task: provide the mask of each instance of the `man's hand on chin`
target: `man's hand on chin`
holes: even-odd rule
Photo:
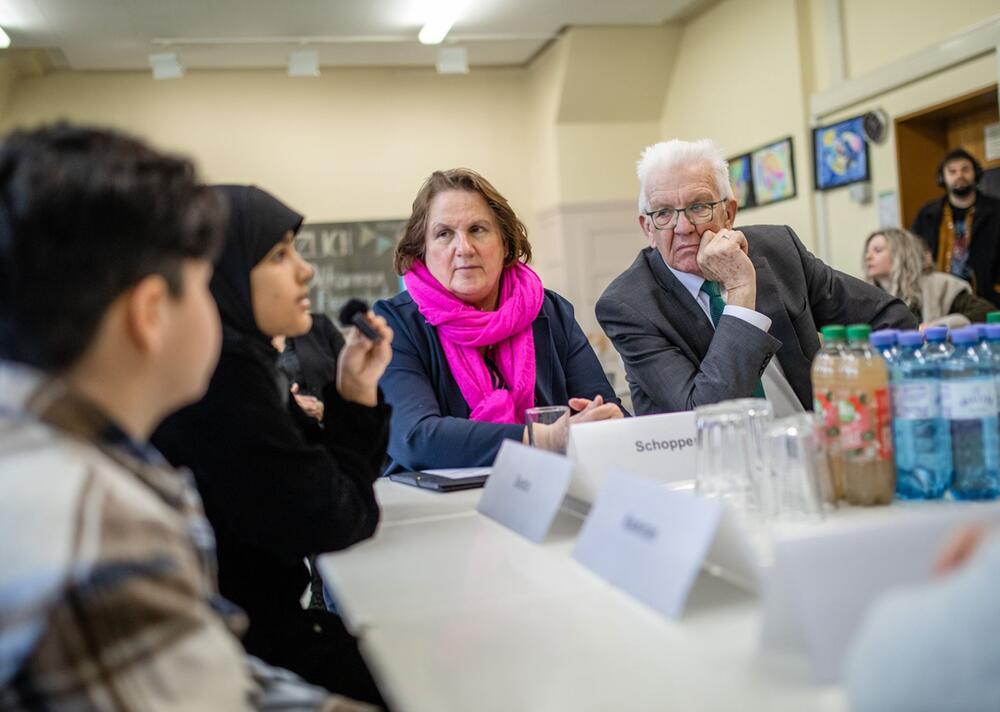
[[[739,306],[755,310],[756,298],[756,271],[748,256],[748,245],[745,235],[739,230],[723,229],[716,232],[707,230],[702,236],[697,258],[698,264],[705,278],[717,282],[727,291],[726,300],[728,305]]]

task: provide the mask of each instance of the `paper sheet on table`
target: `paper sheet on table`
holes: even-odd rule
[[[449,479],[458,479],[485,475],[487,476],[491,474],[491,467],[474,467],[470,468],[461,468],[441,469],[421,470],[423,474],[435,475]]]

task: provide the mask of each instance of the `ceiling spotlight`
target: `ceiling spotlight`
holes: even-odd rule
[[[438,50],[438,54],[436,66],[439,74],[468,74],[469,70],[467,49],[462,47],[443,47]]]
[[[148,58],[153,72],[154,80],[177,79],[184,76],[184,70],[179,60],[177,53],[172,52],[166,53],[151,54]]]
[[[460,8],[459,0],[438,0],[434,5],[427,20],[419,33],[418,38],[420,43],[429,45],[441,43],[450,30],[457,18]]]
[[[316,77],[320,75],[318,52],[315,50],[300,50],[290,52],[288,70],[288,75],[294,77]]]
[[[0,49],[4,49],[9,47],[11,43],[10,37],[4,29],[0,26]]]

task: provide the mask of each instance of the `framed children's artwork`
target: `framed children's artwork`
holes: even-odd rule
[[[728,167],[730,180],[738,208],[753,207],[756,203],[751,168],[751,157],[749,153],[728,159]]]
[[[813,128],[814,166],[815,186],[817,190],[826,190],[870,179],[870,167],[868,147],[863,128],[864,116],[859,116],[830,125]]]
[[[751,160],[754,192],[757,205],[764,205],[795,197],[796,189],[792,137],[787,137],[751,152]]]

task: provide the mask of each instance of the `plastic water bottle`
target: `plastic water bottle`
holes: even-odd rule
[[[840,449],[840,426],[837,396],[840,389],[840,363],[846,350],[846,328],[841,325],[828,325],[821,329],[823,346],[815,356],[812,366],[812,381],[814,397],[814,411],[821,423],[819,440],[827,459],[827,470],[830,479],[828,497],[831,504],[843,498],[843,464]]]
[[[975,323],[967,327],[976,329],[979,341],[978,343],[978,347],[981,353],[986,360],[992,362],[992,351],[987,338],[987,325],[984,323]]]
[[[949,422],[942,417],[940,390],[941,362],[929,361],[922,352],[924,337],[919,331],[904,331],[898,335],[899,353],[890,366],[890,383],[893,411],[893,429],[896,470],[896,496],[902,499],[929,499],[942,497],[952,482],[952,450]]]
[[[874,332],[872,332],[869,339],[871,345],[883,358],[889,367],[897,359],[899,354],[898,343],[899,330],[891,329],[884,329]]]
[[[988,355],[993,365],[994,381],[998,411],[998,424],[1000,424],[1000,323],[986,325],[986,338],[985,351]]]
[[[954,472],[951,491],[957,499],[995,499],[1000,493],[1000,433],[998,429],[997,405],[993,364],[984,357],[978,346],[978,329],[964,328],[953,332],[954,355],[942,362],[941,398],[943,416],[949,421],[952,446]]]
[[[951,357],[954,352],[954,346],[947,340],[949,328],[941,325],[940,327],[929,327],[924,330],[924,334],[926,341],[923,351],[924,357],[934,362],[946,360]]]
[[[871,330],[868,324],[856,324],[847,326],[849,348],[841,362],[841,388],[838,400],[840,423],[840,442],[843,454],[844,497],[849,503],[863,505],[890,504],[895,493],[895,469],[893,461],[887,366],[879,354],[870,348],[868,341]]]

